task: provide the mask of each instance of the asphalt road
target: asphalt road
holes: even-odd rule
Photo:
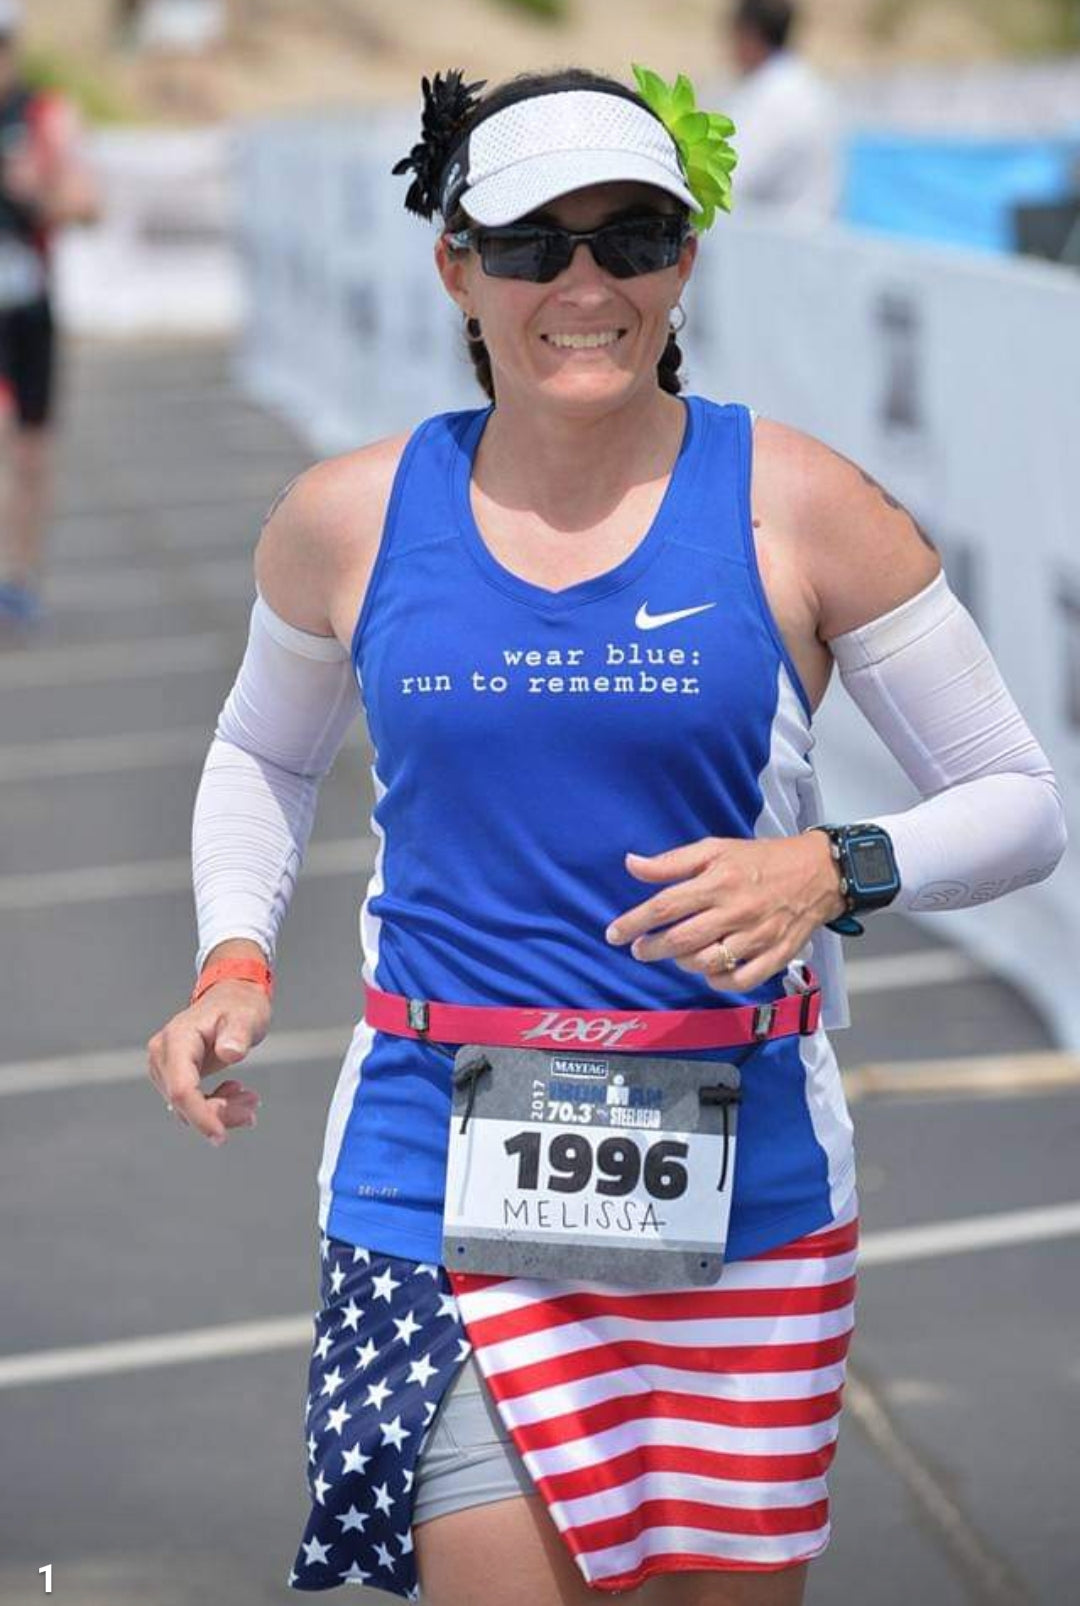
[[[256,1072],[263,1099],[259,1128],[215,1152],[169,1123],[141,1071],[145,1038],[179,1005],[191,978],[193,923],[186,862],[191,803],[207,735],[239,659],[251,593],[249,554],[263,508],[310,454],[281,424],[247,404],[230,381],[227,353],[213,345],[88,347],[72,353],[69,415],[49,586],[50,626],[33,646],[0,649],[0,1326],[0,1601],[25,1606],[50,1592],[70,1606],[285,1602],[285,1580],[306,1511],[301,1420],[309,1311],[316,1296],[315,1176],[326,1106],[357,1004],[355,919],[369,857],[367,760],[358,732],[324,788],[309,864],[284,933],[276,1024]],[[1077,1599],[1076,1449],[1080,1424],[1080,1212],[1076,1162],[1080,1107],[1075,1063],[1050,1057],[1047,1030],[1019,995],[948,946],[947,916],[930,933],[884,916],[852,953],[856,1026],[836,1039],[845,1070],[877,1066],[876,1080],[853,1076],[866,1249],[851,1384],[833,1479],[834,1543],[811,1571],[810,1606],[1065,1602]]]

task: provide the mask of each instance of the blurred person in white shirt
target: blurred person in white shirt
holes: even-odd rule
[[[740,80],[728,91],[727,108],[736,126],[735,140],[739,154],[738,183],[740,205],[770,207],[807,221],[824,221],[835,215],[839,198],[840,176],[838,143],[839,121],[833,94],[821,78],[789,46],[798,22],[797,7],[788,0],[741,0],[725,9],[723,25]]]

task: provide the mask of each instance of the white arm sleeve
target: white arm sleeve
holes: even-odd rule
[[[1012,699],[979,629],[940,573],[927,588],[891,612],[829,642],[845,687],[923,797],[923,801],[902,813],[874,817],[893,840],[903,889],[890,907],[901,910],[953,909],[980,904],[1049,876],[1067,844],[1064,812],[1052,768]]]
[[[348,652],[337,640],[300,631],[278,617],[260,596],[254,604],[247,647],[236,681],[221,712],[205,764],[195,804],[192,837],[193,878],[199,937],[196,967],[200,969],[210,951],[225,939],[245,937],[258,943],[271,960],[312,827],[319,786],[334,760],[360,703]]]

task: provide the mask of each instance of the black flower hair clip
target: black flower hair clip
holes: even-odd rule
[[[439,182],[442,171],[467,117],[479,102],[479,92],[485,88],[486,80],[465,85],[462,71],[454,69],[422,80],[423,104],[421,138],[408,155],[394,165],[392,171],[396,176],[411,171],[416,175],[405,197],[405,208],[428,221],[439,207]]]

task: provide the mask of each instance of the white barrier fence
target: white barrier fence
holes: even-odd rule
[[[908,503],[940,548],[953,581],[985,630],[1008,682],[1056,766],[1065,793],[1074,843],[1080,839],[1080,544],[1076,527],[1080,492],[1080,282],[1060,268],[896,244],[839,229],[817,234],[746,219],[721,220],[698,259],[685,339],[691,388],[719,399],[734,397],[817,435],[863,464]],[[240,145],[240,226],[252,297],[240,371],[254,394],[289,414],[320,451],[334,451],[402,428],[437,410],[479,403],[454,313],[430,263],[433,233],[403,211],[404,180],[390,178],[390,166],[414,138],[411,120],[374,115],[370,120],[268,126],[249,132]],[[921,915],[1012,979],[1044,1009],[1062,1043],[1080,1048],[1080,853],[1074,848],[1051,880],[976,909]],[[904,806],[915,797],[890,755],[840,690],[833,689],[819,715],[819,766],[831,817],[856,819]]]
[[[220,126],[184,130],[114,129],[95,133],[87,154],[102,190],[102,220],[91,227],[63,231],[57,252],[57,300],[65,324],[77,332],[97,336],[137,336],[147,334],[232,335],[243,317],[243,286],[233,242],[230,131]]]

